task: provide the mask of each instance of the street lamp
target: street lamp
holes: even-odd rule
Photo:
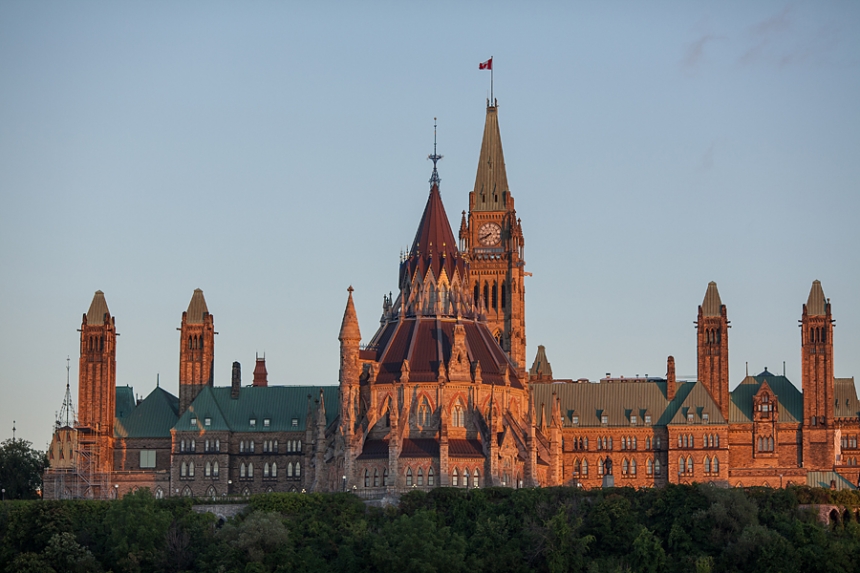
[[[344,475],[343,474],[342,481],[342,491],[345,492],[346,490],[346,485],[347,477]]]
[[[118,484],[114,484],[114,499],[118,499]]]
[[[2,490],[2,501],[5,501],[5,492],[6,492],[5,488],[2,488],[1,492]]]

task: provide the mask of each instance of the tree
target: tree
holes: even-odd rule
[[[5,499],[36,499],[42,487],[42,477],[49,464],[45,453],[31,448],[31,442],[24,440],[12,438],[6,440],[0,444],[0,488],[5,489]]]

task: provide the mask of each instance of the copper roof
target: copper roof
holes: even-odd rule
[[[195,289],[189,304],[186,314],[186,324],[202,324],[204,321],[204,315],[209,313],[202,290],[198,288],[199,289]]]
[[[404,439],[402,445],[400,457],[439,457],[439,443],[434,439]]]
[[[834,378],[834,388],[835,400],[834,417],[856,419],[860,418],[860,404],[857,397],[856,390],[853,377],[851,378]]]
[[[448,444],[449,452],[449,457],[454,458],[466,458],[483,457],[484,454],[482,445],[480,441],[475,439],[450,439]]]
[[[466,271],[464,259],[460,257],[456,241],[444,208],[438,186],[434,184],[431,188],[429,196],[412,245],[408,256],[401,265],[401,285],[410,281],[418,272],[422,278],[429,269],[433,271],[434,277],[439,278],[444,269],[449,279],[453,278],[456,269],[462,279],[465,275]]]
[[[716,282],[711,281],[708,285],[705,297],[702,304],[703,316],[708,317],[717,317],[721,316],[721,309],[722,305]]]
[[[776,394],[779,406],[779,423],[801,423],[803,419],[803,396],[800,390],[785,377],[772,374],[766,370],[756,376],[748,376],[730,393],[729,418],[729,423],[747,423],[752,421],[753,415],[753,398],[758,391],[765,378],[772,391]]]
[[[387,458],[389,454],[389,446],[387,440],[366,440],[363,445],[363,451],[357,459],[374,459]]]
[[[105,299],[104,294],[101,290],[97,290],[94,295],[91,304],[87,313],[87,324],[92,325],[101,325],[105,323],[105,319],[110,313]]]
[[[487,110],[485,125],[474,190],[474,201],[473,211],[501,211],[506,209],[505,201],[509,190],[497,114],[497,106],[487,106]]]
[[[806,307],[808,316],[826,316],[826,306],[827,302],[820,281],[815,280],[812,284]]]

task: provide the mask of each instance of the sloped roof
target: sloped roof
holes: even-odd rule
[[[647,382],[599,383],[535,383],[531,385],[538,424],[543,425],[544,411],[549,417],[554,393],[558,394],[565,426],[571,426],[571,416],[575,415],[579,417],[578,427],[602,427],[601,416],[605,414],[609,417],[607,426],[632,426],[630,419],[631,414],[637,416],[637,426],[644,426],[644,418],[646,414],[651,415],[652,425],[666,425],[660,421],[667,409],[666,382],[649,381]]]
[[[815,280],[812,284],[806,307],[808,316],[826,316],[826,299],[820,281]]]
[[[784,376],[776,376],[766,370],[757,376],[747,376],[730,394],[729,423],[746,423],[752,421],[753,409],[753,397],[758,391],[762,382],[766,379],[769,386],[777,396],[779,407],[779,422],[800,423],[803,418],[803,396],[799,389]]]
[[[129,386],[117,386],[115,390],[115,418],[121,418],[130,415],[135,408],[136,404],[133,389]]]
[[[860,403],[858,400],[853,376],[850,378],[834,378],[835,402],[834,417],[839,418],[851,418],[855,419],[860,418]]]
[[[546,379],[552,379],[552,369],[546,355],[545,348],[543,345],[539,345],[535,359],[531,368],[529,371],[530,376],[536,376],[541,375]]]
[[[417,273],[423,278],[428,270],[432,270],[434,278],[438,279],[444,270],[448,278],[452,280],[456,272],[462,279],[466,273],[466,263],[459,253],[456,240],[453,233],[443,204],[438,186],[434,183],[431,187],[430,193],[408,256],[401,264],[400,279],[401,285],[412,280]]]
[[[501,211],[506,209],[505,196],[509,190],[496,106],[487,106],[485,126],[474,187],[474,202],[473,211]]]
[[[835,490],[847,490],[857,489],[851,482],[836,472],[832,471],[822,472],[811,471],[807,473],[807,485],[813,487],[818,487],[830,489],[831,481],[835,482]]]
[[[339,410],[339,392],[337,386],[295,386],[241,387],[238,399],[231,398],[231,387],[213,387],[205,386],[175,425],[177,431],[279,432],[284,431],[304,431],[307,427],[308,394],[312,401],[312,416],[316,415],[320,390],[322,390],[325,402],[327,426],[335,419]],[[264,425],[264,419],[270,419],[269,428]],[[191,423],[192,418],[198,419],[194,427]],[[251,419],[257,420],[253,428],[250,424]],[[210,426],[205,426],[206,418],[210,419]],[[297,426],[292,425],[292,419],[297,419]]]
[[[170,431],[177,422],[179,402],[178,398],[157,386],[143,401],[134,408],[132,412],[124,417],[115,419],[115,436],[121,438],[153,438],[170,437]]]
[[[716,283],[712,281],[708,284],[706,293],[702,305],[703,316],[708,317],[717,317],[721,316],[721,310],[722,304]]]
[[[194,290],[194,291],[186,312],[186,324],[202,324],[204,321],[204,315],[208,313],[208,308],[202,290],[198,288]]]
[[[101,290],[97,290],[95,293],[86,316],[87,316],[87,325],[102,325],[105,323],[105,319],[110,313],[105,299],[104,294]]]
[[[683,425],[698,424],[723,424],[727,423],[720,410],[707,390],[702,383],[697,381],[684,383],[680,385],[673,401],[666,412],[671,414],[671,418],[668,424],[673,425],[679,424]],[[691,423],[688,417],[690,413],[694,415]],[[704,421],[704,414],[708,414],[708,422]]]
[[[348,289],[348,299],[342,321],[339,337],[339,341],[350,340],[361,340],[360,330],[352,294],[354,290],[351,285]],[[257,376],[256,367],[255,369],[255,381]],[[265,362],[262,367],[265,369]]]
[[[409,380],[415,382],[437,382],[440,362],[449,363],[454,339],[454,328],[458,320],[453,317],[416,316],[384,323],[373,337],[363,358],[372,359],[380,363],[376,383],[390,383],[400,378],[400,372],[404,359],[408,360],[410,368]],[[469,362],[480,362],[483,384],[504,385],[503,371],[507,368],[511,386],[517,388],[523,387],[509,358],[494,339],[485,322],[463,317],[458,321],[464,326]]]

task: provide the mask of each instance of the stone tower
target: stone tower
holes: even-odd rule
[[[82,440],[87,442],[91,455],[92,470],[103,472],[111,470],[115,411],[116,351],[116,332],[115,319],[111,316],[103,292],[99,290],[95,293],[88,311],[83,316],[81,330],[81,343],[79,373],[79,421],[78,426],[84,433]]]
[[[704,299],[698,310],[697,333],[698,380],[704,385],[719,408],[725,420],[729,420],[729,380],[728,357],[728,333],[729,323],[725,305],[722,304],[716,283],[712,281],[708,285]]]
[[[213,386],[214,349],[214,325],[213,316],[209,313],[202,289],[195,289],[187,310],[182,315],[180,342],[180,365],[179,380],[180,416],[185,412],[205,385]]]
[[[516,215],[513,198],[509,190],[497,114],[497,104],[487,105],[485,125],[474,190],[469,194],[469,212],[463,214],[460,231],[460,250],[470,263],[472,294],[481,311],[485,312],[490,330],[524,376],[526,361],[524,259],[524,240],[520,222]]]
[[[835,459],[836,441],[834,418],[833,325],[830,302],[826,299],[820,282],[816,279],[812,285],[807,302],[803,307],[801,326],[802,344],[802,384],[804,409],[803,428],[803,466],[808,469],[819,469],[832,468]]]

